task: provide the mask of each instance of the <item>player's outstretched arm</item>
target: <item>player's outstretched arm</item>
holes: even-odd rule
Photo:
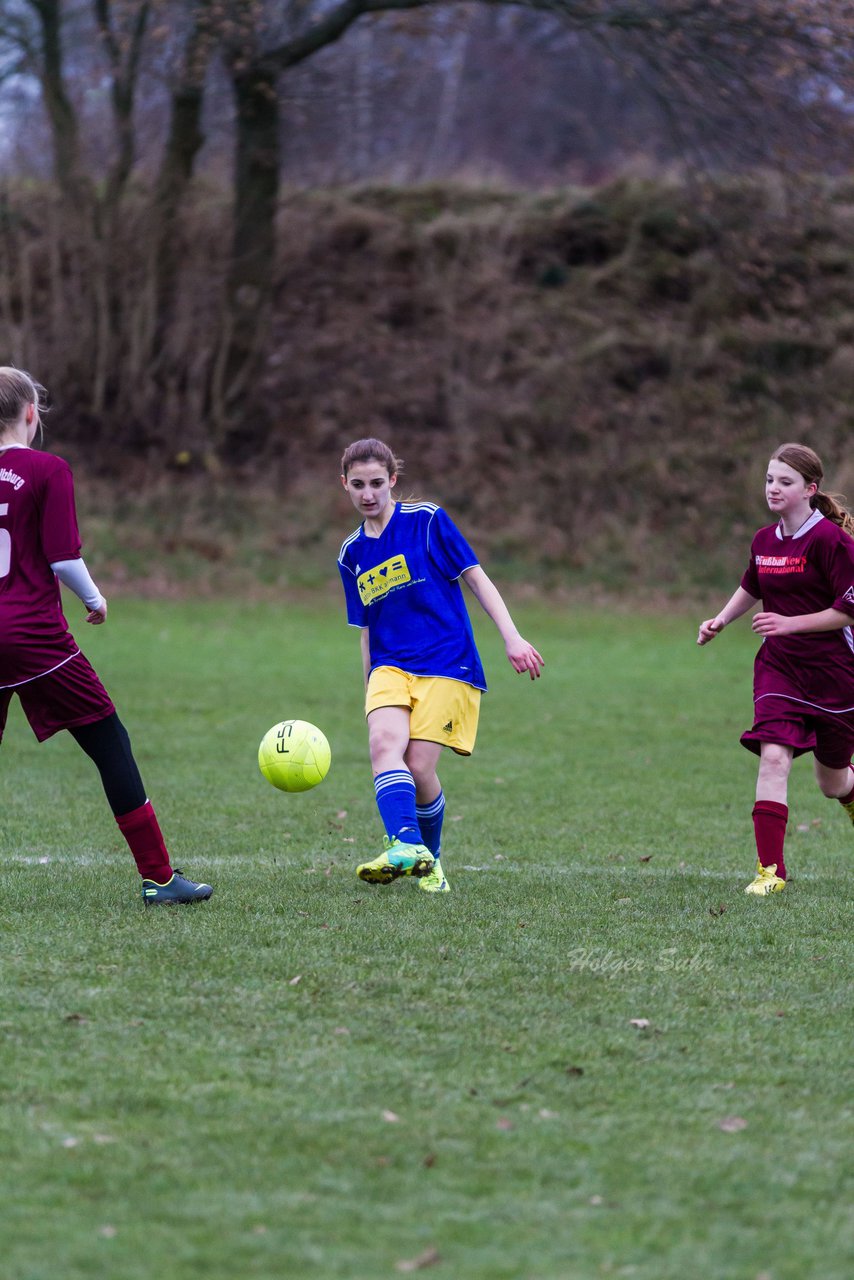
[[[698,634],[697,645],[703,645],[714,639],[727,624],[741,616],[758,603],[758,599],[739,586],[721,611],[714,617],[701,622]]]
[[[480,605],[496,626],[504,642],[508,659],[516,673],[528,672],[532,680],[538,678],[544,665],[544,660],[537,650],[520,635],[497,588],[479,565],[465,571],[461,576]]]

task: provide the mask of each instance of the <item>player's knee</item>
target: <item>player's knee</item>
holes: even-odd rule
[[[816,764],[816,781],[822,794],[827,798],[839,798],[847,793],[850,789],[850,773],[849,769],[839,770],[828,770]]]
[[[763,749],[761,757],[760,771],[764,776],[788,777],[792,760],[791,754],[783,748],[770,744]]]
[[[387,765],[389,761],[399,761],[402,756],[400,745],[395,734],[381,726],[371,728],[369,736],[369,751],[372,764],[375,768]]]

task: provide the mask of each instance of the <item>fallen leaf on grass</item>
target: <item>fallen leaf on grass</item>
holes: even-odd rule
[[[297,975],[288,981],[288,985],[292,986],[296,986],[301,980],[301,975]]]
[[[538,1113],[540,1118],[547,1120],[558,1118],[559,1113],[545,1108],[541,1108]]]
[[[727,1116],[718,1122],[718,1126],[721,1131],[728,1133],[738,1132],[747,1128],[747,1121],[741,1117],[737,1116]]]
[[[99,1228],[98,1233],[101,1237],[109,1239],[116,1237],[117,1232],[116,1228],[110,1224],[104,1224]]]
[[[513,1128],[513,1123],[507,1116],[498,1117],[495,1127],[501,1131],[511,1131]]]
[[[430,1247],[412,1259],[402,1259],[396,1262],[395,1268],[398,1272],[409,1273],[435,1265],[441,1260],[441,1256],[436,1248]]]
[[[76,1013],[71,1013],[64,1016],[64,1021],[71,1023],[84,1023],[89,1020],[82,1014],[75,1012]]]
[[[584,1074],[584,1070],[582,1067],[575,1065],[570,1065],[565,1068],[565,1072],[568,1076],[579,1077]]]
[[[341,820],[346,819],[348,815],[348,811],[346,809],[342,809],[336,812],[336,819]]]
[[[710,907],[709,910],[710,915],[714,917],[718,917],[723,915],[727,909],[726,904],[719,904],[718,907]]]
[[[386,1109],[382,1111],[382,1119],[389,1123],[394,1123],[399,1122],[400,1117],[391,1110]]]
[[[427,1168],[431,1168],[435,1166],[437,1158],[436,1154],[431,1152],[426,1155],[423,1160],[423,1166]]]
[[[637,860],[642,863],[647,863],[651,860],[654,855],[648,855],[644,856],[640,856]]]
[[[631,1025],[639,1029],[646,1029],[651,1025],[649,1020],[645,1018],[635,1018],[630,1020],[630,1025]]]
[[[338,1035],[349,1035],[350,1033],[349,1029],[344,1026],[340,1026],[333,1029],[333,1034]]]

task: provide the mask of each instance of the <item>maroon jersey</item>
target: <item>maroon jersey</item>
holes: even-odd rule
[[[816,511],[794,535],[784,535],[781,524],[760,529],[752,542],[749,565],[740,585],[751,595],[762,600],[763,610],[787,616],[810,614],[833,608],[851,616],[853,624],[833,631],[766,637],[756,657],[754,695],[759,716],[763,699],[782,697],[806,707],[839,713],[854,709],[854,540],[839,527]]]
[[[67,462],[53,455],[22,447],[0,448],[0,688],[14,687],[56,669],[79,651],[63,615],[58,581],[50,567],[50,563],[79,557],[81,546],[75,510],[72,475]]]

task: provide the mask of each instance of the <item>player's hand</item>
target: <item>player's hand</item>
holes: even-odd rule
[[[545,661],[534,647],[519,636],[515,641],[507,643],[506,648],[508,658],[515,671],[520,674],[528,672],[532,680],[539,677]]]
[[[697,644],[703,645],[714,639],[723,629],[724,624],[718,616],[704,621],[700,623]]]
[[[102,596],[100,605],[95,609],[89,611],[86,618],[86,622],[93,625],[100,625],[106,621],[108,609],[107,602]]]
[[[769,612],[759,612],[752,619],[752,630],[757,634],[764,636],[780,636],[792,634],[798,631],[797,622],[795,618]]]

